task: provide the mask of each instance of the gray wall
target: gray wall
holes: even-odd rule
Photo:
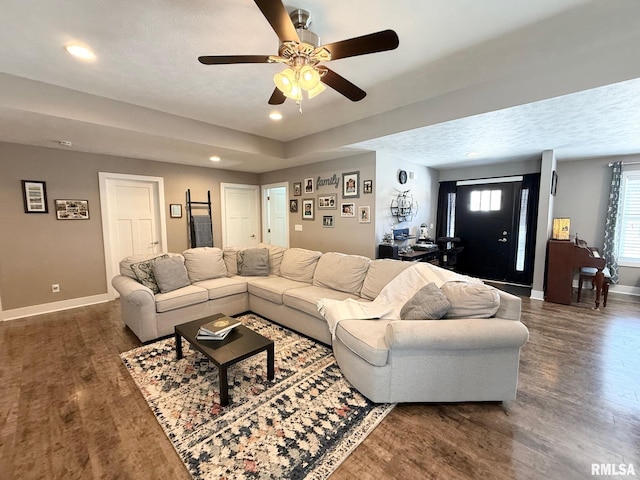
[[[155,176],[164,177],[167,221],[168,251],[180,252],[185,250],[188,245],[186,216],[180,219],[169,218],[168,207],[170,203],[185,204],[185,189],[190,188],[194,199],[206,199],[206,191],[211,189],[213,212],[214,244],[221,245],[220,182],[258,184],[258,175],[252,174],[150,161],[20,145],[0,142],[0,222],[0,292],[2,309],[6,310],[103,294],[107,291],[99,195],[98,171]],[[24,214],[21,179],[46,181],[49,214]],[[89,201],[90,219],[86,221],[57,221],[53,209],[53,200],[66,199],[85,199]],[[50,287],[54,283],[60,284],[61,292],[53,295]]]

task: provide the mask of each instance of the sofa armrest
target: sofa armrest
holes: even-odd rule
[[[392,321],[386,326],[385,340],[391,350],[465,350],[519,347],[527,342],[529,334],[525,325],[518,321],[491,318],[487,319],[424,320],[406,320]]]
[[[500,306],[497,312],[495,313],[494,318],[497,318],[509,320],[515,320],[519,321],[521,316],[521,298],[517,296],[498,289],[498,293],[500,298]]]
[[[142,306],[146,304],[150,304],[155,306],[155,298],[152,290],[131,278],[123,275],[117,275],[112,280],[113,287],[117,290],[121,297],[126,300],[129,304],[137,306]]]

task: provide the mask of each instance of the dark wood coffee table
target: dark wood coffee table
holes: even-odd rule
[[[198,350],[217,366],[219,370],[220,405],[228,405],[229,400],[228,391],[227,368],[232,365],[263,351],[267,351],[267,376],[269,380],[274,380],[274,342],[251,330],[243,325],[234,328],[224,340],[200,340],[196,338],[200,326],[224,316],[224,314],[215,314],[215,315],[175,326],[176,354],[178,359],[183,358],[182,345],[182,338],[186,339],[192,347]]]

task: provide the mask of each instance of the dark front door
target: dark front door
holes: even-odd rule
[[[455,235],[460,238],[464,250],[457,255],[458,271],[474,276],[487,279],[506,281],[512,280],[509,275],[517,247],[517,194],[520,190],[520,182],[458,186],[457,193],[455,219]]]

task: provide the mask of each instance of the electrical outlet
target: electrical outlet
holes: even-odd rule
[[[59,293],[60,291],[60,285],[58,284],[52,284],[52,293]]]

